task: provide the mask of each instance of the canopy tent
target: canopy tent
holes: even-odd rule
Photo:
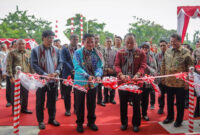
[[[189,23],[190,18],[195,18],[200,17],[200,6],[181,6],[177,7],[177,33],[182,36],[182,43],[183,43],[185,35],[186,35],[187,28]]]
[[[26,43],[26,49],[30,49],[30,50],[34,48],[34,47],[38,45],[36,41],[33,39],[24,39]],[[12,42],[13,41],[18,39],[8,38],[0,38],[0,42],[2,42],[6,44],[8,48],[9,48]]]

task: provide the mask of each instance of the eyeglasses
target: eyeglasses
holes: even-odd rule
[[[47,36],[49,37],[45,37],[48,39],[54,39],[54,36]]]
[[[150,47],[142,47],[142,49],[148,49]]]

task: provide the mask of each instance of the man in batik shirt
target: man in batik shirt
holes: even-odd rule
[[[162,63],[161,74],[164,75],[173,74],[183,72],[188,72],[190,66],[193,66],[193,61],[189,50],[181,46],[181,36],[180,36],[177,34],[173,34],[172,36],[171,34],[170,42],[172,46],[172,48],[168,48],[166,52],[165,51],[164,59]],[[174,95],[176,95],[177,116],[173,127],[180,127],[183,120],[184,112],[185,98],[185,94],[186,92],[185,87],[188,87],[188,85],[184,80],[178,79],[174,76],[175,77],[171,77],[163,78],[164,83],[167,87],[167,109],[168,113],[167,117],[163,122],[163,124],[167,124],[173,122],[174,120]]]
[[[103,63],[102,65],[103,58],[102,54],[96,49],[95,48],[95,39],[94,35],[90,34],[84,34],[83,39],[84,47],[79,49],[74,53],[73,60],[74,68],[75,72],[74,81],[74,85],[78,85],[87,89],[87,94],[84,92],[76,88],[74,89],[75,95],[75,101],[77,120],[76,119],[77,127],[77,132],[81,133],[84,132],[83,125],[84,121],[85,105],[85,98],[87,98],[87,110],[88,114],[87,116],[88,122],[87,126],[92,130],[97,132],[98,128],[95,123],[96,117],[95,113],[96,103],[96,95],[97,87],[98,83],[93,83],[93,79],[97,82],[99,82],[100,81],[103,74]]]

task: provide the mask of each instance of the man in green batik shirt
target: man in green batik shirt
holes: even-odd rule
[[[164,58],[162,64],[161,70],[161,74],[164,75],[173,74],[183,72],[188,72],[190,66],[193,66],[193,61],[189,50],[181,46],[181,38],[179,35],[175,34],[173,34],[170,39],[170,42],[172,46],[172,48],[168,48],[166,52],[165,53]],[[188,85],[186,82],[180,79],[178,79],[175,77],[168,77],[163,79],[162,78],[162,83],[164,83],[167,87],[167,107],[168,113],[167,117],[163,122],[163,124],[167,124],[173,122],[174,118],[174,95],[176,95],[177,113],[176,122],[175,120],[174,127],[180,127],[183,120],[184,112],[185,98],[186,90],[185,90]]]
[[[7,57],[7,64],[6,69],[9,79],[10,77],[11,87],[11,102],[13,106],[14,96],[14,77],[16,73],[16,66],[20,66],[21,67],[21,71],[27,73],[33,73],[33,71],[30,66],[30,56],[31,52],[30,51],[25,49],[25,45],[26,45],[25,41],[22,39],[18,39],[17,42],[17,49],[14,50],[9,53]],[[21,102],[21,112],[23,113],[32,114],[32,112],[28,110],[27,111],[28,101],[28,90],[26,89],[21,85],[20,90],[21,90],[20,94]],[[14,110],[14,107],[13,108]]]

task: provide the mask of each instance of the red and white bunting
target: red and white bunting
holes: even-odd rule
[[[58,20],[56,20],[55,31],[55,38],[58,38]]]
[[[187,28],[189,23],[190,18],[197,18],[199,17],[200,19],[200,6],[179,6],[181,7],[177,7],[177,32],[182,38],[182,43],[183,43],[185,35],[186,35]]]
[[[80,27],[81,39],[81,43],[83,46],[83,15],[80,15]]]
[[[74,32],[74,20],[72,16],[71,21],[71,36]]]

